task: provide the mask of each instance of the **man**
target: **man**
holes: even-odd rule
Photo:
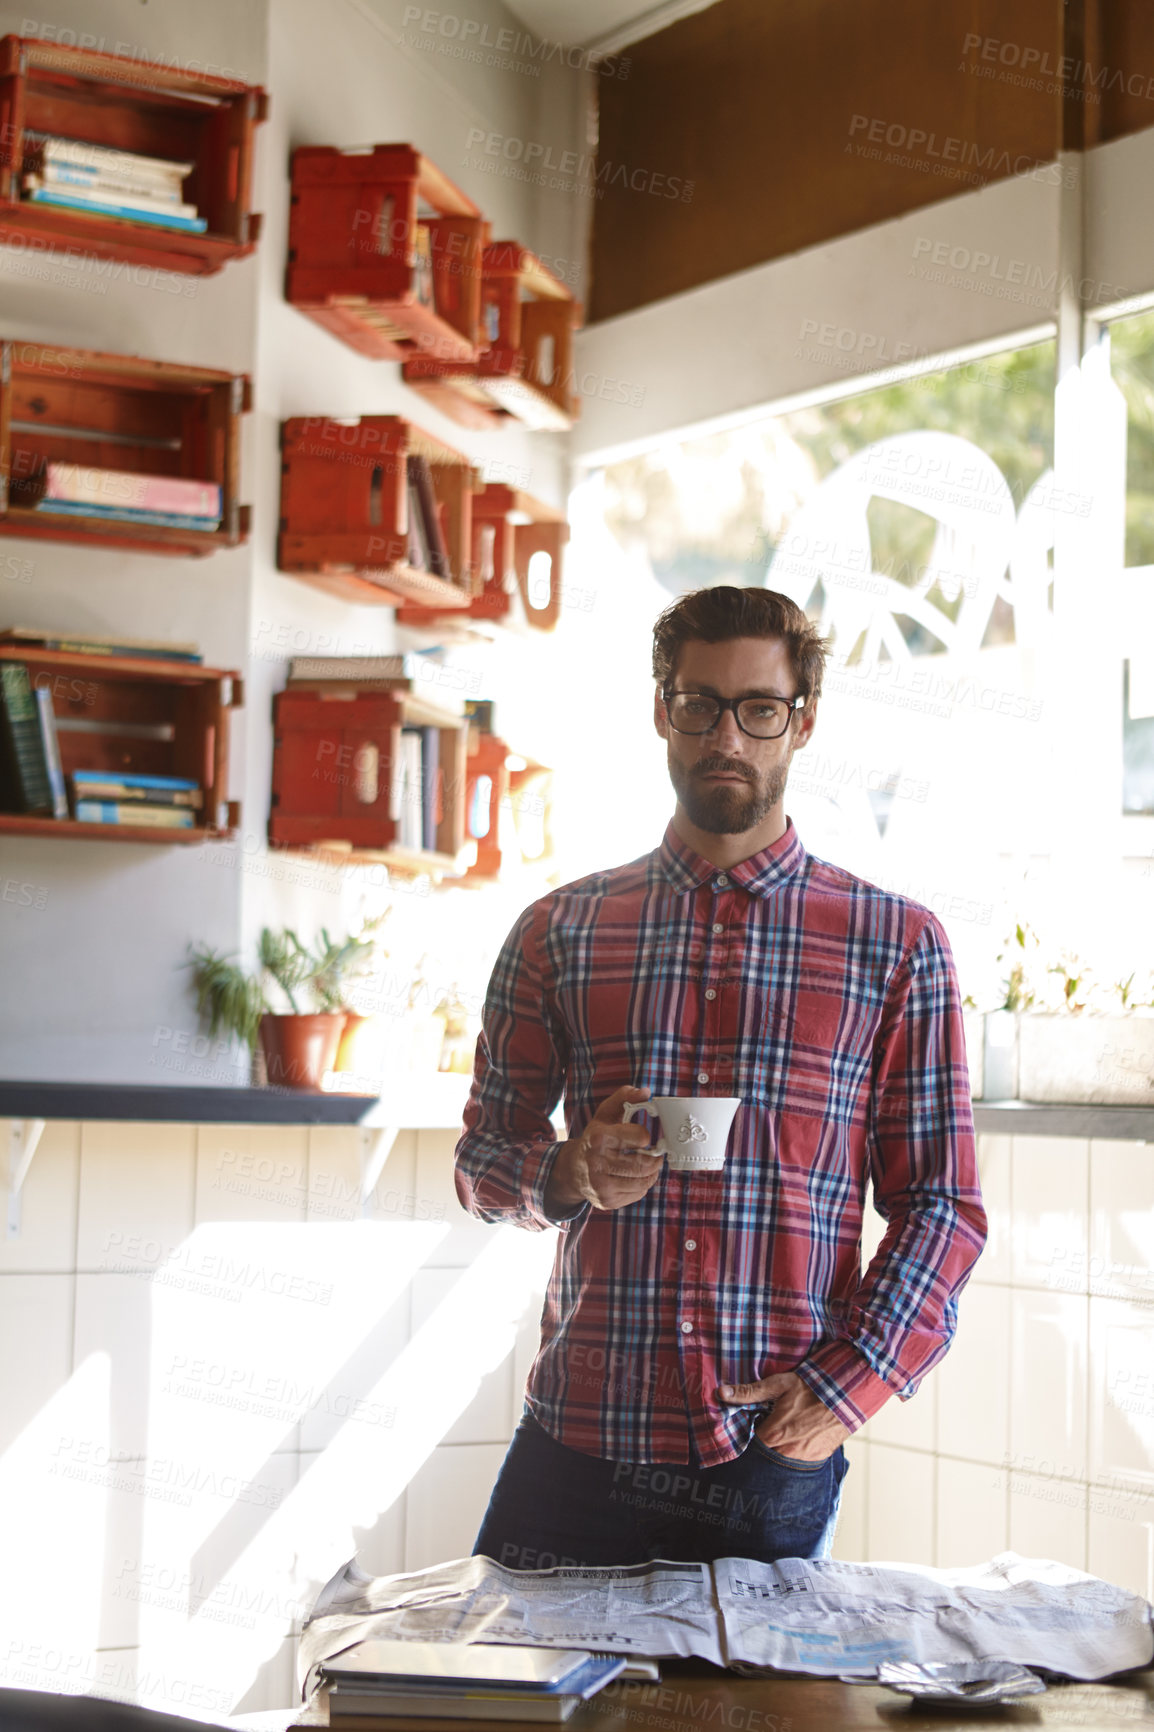
[[[561,1230],[522,1421],[500,1473],[475,1549],[517,1568],[683,1558],[828,1556],[846,1462],[841,1444],[893,1394],[908,1396],[949,1347],[958,1297],[984,1241],[959,993],[947,940],[932,912],[807,854],[782,806],[789,765],[815,729],[826,646],[803,612],[784,595],[722,586],[683,596],[654,626],[655,719],[678,802],[660,848],[628,865],[567,884],[526,908],[504,944],[490,983],[456,1171],[460,1200],[481,1219]],[[741,1098],[722,1173],[668,1172],[645,1123],[622,1123],[626,1102],[699,1093]],[[864,1277],[859,1266],[863,1198],[869,1181],[888,1230]],[[548,1118],[564,1092],[569,1139],[560,1142]]]

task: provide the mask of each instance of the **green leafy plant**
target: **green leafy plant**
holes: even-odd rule
[[[1039,939],[1027,923],[1017,923],[1012,934],[1007,937],[997,958],[998,962],[1009,961],[1010,965],[1007,977],[1003,982],[1003,1001],[997,1008],[1013,1012],[1029,1010],[1036,1000],[1036,994],[1029,982],[1030,966],[1040,948]]]
[[[247,971],[239,961],[205,946],[192,946],[186,965],[191,969],[198,1012],[212,1036],[231,1035],[252,1050],[258,1041],[261,1016],[275,1012],[271,988],[279,989],[292,1014],[339,1013],[347,1008],[344,999],[347,982],[367,967],[375,948],[374,932],[380,921],[365,924],[360,935],[335,940],[324,927],[311,950],[292,929],[262,928],[257,946],[258,970]]]

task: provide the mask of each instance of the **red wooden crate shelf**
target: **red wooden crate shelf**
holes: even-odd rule
[[[571,334],[581,323],[581,308],[567,289],[533,254],[516,242],[504,241],[487,245],[483,253],[482,314],[485,347],[475,361],[466,364],[443,355],[418,355],[404,362],[404,381],[432,401],[445,415],[466,426],[485,429],[513,419],[533,429],[563,430],[572,426],[580,406],[575,389]]]
[[[239,504],[239,414],[250,406],[249,381],[243,376],[167,363],[18,341],[1,341],[0,346],[0,533],[174,554],[206,554],[241,543],[248,534],[249,509]],[[168,527],[105,518],[50,513],[20,503],[22,488],[32,483],[47,461],[215,482],[222,490],[222,520],[217,530]]]
[[[0,659],[24,663],[32,687],[46,685],[52,694],[62,766],[66,776],[79,769],[183,777],[196,781],[203,791],[203,807],[193,809],[193,827],[185,829],[94,823],[19,813],[0,813],[0,832],[77,839],[182,844],[229,837],[239,822],[239,806],[227,800],[229,712],[244,701],[239,674],[184,661],[86,654],[0,643]],[[67,724],[78,721],[85,726],[76,732]]]
[[[427,872],[439,877],[461,870],[458,861],[465,837],[467,723],[402,690],[334,694],[291,688],[275,696],[273,782],[269,830],[271,845],[309,851],[343,863],[381,862],[402,873]],[[392,778],[404,725],[433,726],[439,731],[442,814],[436,830],[436,848],[429,850],[401,846]]]
[[[500,622],[510,614],[512,592],[519,589],[528,623],[541,630],[553,630],[558,622],[562,596],[562,550],[570,531],[561,511],[505,484],[493,483],[484,487],[472,500],[470,565],[473,573],[474,593],[467,601],[468,617]],[[442,608],[412,601],[397,609],[397,622],[411,626],[432,626],[445,616]],[[548,593],[544,606],[536,602],[530,577],[530,562],[540,552],[549,560]]]
[[[345,421],[322,417],[289,419],[282,426],[282,482],[278,566],[282,570],[349,600],[391,606],[414,600],[452,611],[469,608],[476,581],[471,566],[473,496],[479,480],[466,457],[397,416],[369,416]],[[409,564],[409,519],[408,458],[423,457],[429,465],[452,576],[447,579]]]
[[[502,836],[502,815],[507,806],[514,833],[529,829],[534,817],[541,818],[542,853],[531,858],[520,852],[514,857],[546,872],[554,865],[554,848],[551,825],[552,811],[552,772],[534,760],[529,760],[518,754],[499,736],[471,728],[467,758],[466,837],[476,843],[477,859],[464,874],[466,884],[482,885],[493,882],[511,862],[505,848],[509,841],[508,827]],[[484,834],[478,835],[474,826],[481,778],[488,778],[488,797],[485,804]]]
[[[267,116],[265,91],[241,82],[9,34],[0,41],[0,240],[42,243],[74,253],[197,275],[212,274],[256,248],[261,220],[250,208],[255,126]],[[194,204],[209,226],[204,234],[172,230],[128,218],[32,203],[20,196],[27,131],[195,165],[183,184],[184,201]]]
[[[481,258],[487,230],[479,210],[441,171],[407,144],[392,144],[361,151],[305,146],[292,153],[292,194],[285,299],[357,352],[375,359],[402,359],[419,351],[466,362],[475,358],[481,339]],[[419,227],[427,228],[431,268],[426,278],[420,266]]]

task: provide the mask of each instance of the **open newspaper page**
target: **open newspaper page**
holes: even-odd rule
[[[511,1571],[484,1557],[473,1556],[409,1574],[370,1579],[352,1562],[326,1585],[302,1634],[297,1668],[304,1693],[312,1688],[314,1667],[359,1641],[369,1639],[518,1643],[542,1646],[581,1647],[617,1654],[636,1654],[647,1657],[701,1657],[723,1665],[719,1620],[709,1564],[667,1562],[604,1568],[557,1567],[539,1571]]]
[[[1061,1564],[1004,1554],[976,1567],[946,1570],[899,1564],[850,1564],[827,1560],[784,1560],[772,1566],[730,1557],[713,1565],[727,1663],[738,1670],[771,1668],[847,1679],[873,1677],[882,1661],[1007,1660],[1088,1681],[1150,1662],[1154,1650],[1150,1605],[1139,1596]]]

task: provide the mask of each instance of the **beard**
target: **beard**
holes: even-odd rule
[[[759,776],[747,767],[740,769],[723,761],[707,760],[690,768],[670,756],[668,766],[671,779],[681,805],[692,823],[708,835],[742,835],[757,826],[783,797],[788,773],[788,760]],[[747,778],[743,783],[706,783],[701,778],[710,771],[728,770]]]

